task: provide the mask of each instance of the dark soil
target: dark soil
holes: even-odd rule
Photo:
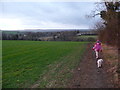
[[[74,71],[72,80],[70,80],[70,82],[68,86],[70,88],[114,88],[113,80],[112,75],[111,73],[107,72],[107,70],[109,66],[107,62],[107,60],[106,62],[101,54],[101,56],[104,61],[103,64],[102,68],[97,68],[96,60],[94,51],[92,49],[93,44],[92,46],[92,44],[88,44],[88,45],[85,55],[83,59],[80,63],[79,65]]]

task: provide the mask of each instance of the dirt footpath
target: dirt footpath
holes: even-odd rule
[[[84,57],[80,64],[74,71],[73,77],[68,86],[70,88],[114,88],[114,86],[112,80],[111,74],[107,72],[107,66],[108,68],[107,62],[103,59],[104,61],[103,67],[101,68],[97,68],[95,56],[95,54],[92,49],[93,44],[92,46],[92,44],[88,44],[88,46]],[[102,59],[103,57],[101,54]]]

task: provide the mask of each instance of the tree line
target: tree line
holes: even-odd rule
[[[17,32],[11,31],[9,34],[7,31],[3,31],[2,34],[2,40],[26,40],[41,41],[94,41],[97,39],[90,37],[86,38],[78,36],[81,34],[88,35],[97,35],[95,31],[67,31],[53,32]]]
[[[107,45],[118,46],[116,47],[120,48],[119,43],[120,38],[119,34],[120,30],[119,31],[120,27],[120,1],[117,0],[113,0],[109,1],[105,0],[105,1],[101,3],[104,5],[104,9],[101,10],[99,14],[102,20],[102,21],[96,24],[97,29],[99,32],[99,39],[104,43],[109,44]]]
[[[77,33],[77,31],[69,31],[55,32],[20,32],[14,33],[14,30],[12,34],[12,32],[10,33],[8,33],[4,31],[2,33],[2,40],[27,40],[42,41],[68,41],[73,40],[73,39]]]

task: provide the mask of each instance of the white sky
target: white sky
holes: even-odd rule
[[[100,18],[98,17],[95,19],[89,19],[85,17],[86,15],[91,13],[92,9],[93,11],[95,7],[95,2],[1,2],[0,5],[0,29],[3,30],[15,30],[32,29],[68,29],[89,29],[94,23],[95,22]]]

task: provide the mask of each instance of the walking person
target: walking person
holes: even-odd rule
[[[100,51],[102,51],[102,48],[101,43],[98,39],[94,45],[93,50],[95,51],[96,59],[98,59],[100,54]]]

